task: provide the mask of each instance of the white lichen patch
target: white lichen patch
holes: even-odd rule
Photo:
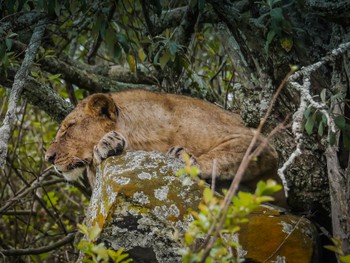
[[[173,217],[173,216],[177,217],[180,215],[180,211],[177,206],[173,204],[169,207],[168,207],[165,205],[161,206],[157,206],[153,209],[153,213],[154,213],[156,217],[162,220],[166,220],[167,219],[171,216]]]
[[[151,174],[146,172],[140,172],[142,173],[138,174],[138,178],[142,180],[148,179],[146,180],[151,180],[152,178]]]
[[[281,225],[282,225],[282,231],[285,233],[289,234],[293,231],[294,227],[293,225],[283,221],[282,221],[278,224]]]
[[[169,215],[168,209],[164,204],[162,207],[158,206],[155,207],[153,211],[154,211],[155,216],[160,219],[163,220],[167,219]]]
[[[187,231],[188,227],[190,224],[194,219],[192,215],[190,214],[187,215],[186,214],[182,220],[177,220],[175,223],[174,227],[181,232],[183,232]]]
[[[286,263],[286,258],[283,256],[277,255],[279,256],[277,256],[275,261],[270,261],[273,263]]]
[[[141,230],[145,230],[149,228],[149,227],[154,225],[154,220],[142,214],[142,217],[138,220],[138,224],[137,228]]]
[[[134,193],[133,197],[133,201],[142,205],[150,203],[148,196],[142,191],[140,192],[138,192]]]
[[[130,178],[122,177],[113,177],[112,180],[118,184],[121,185],[126,185],[130,182]]]
[[[107,189],[108,203],[108,204],[112,205],[115,201],[117,196],[118,196],[118,192],[115,192],[112,186],[110,185],[108,185],[106,191]]]
[[[176,205],[175,204],[171,204],[173,205],[170,205],[169,210],[170,214],[176,216],[174,217],[179,217],[180,213],[180,211]]]
[[[168,186],[164,186],[160,188],[154,190],[154,194],[157,199],[161,201],[165,200],[167,199],[168,191],[169,193],[169,188]]]
[[[177,179],[175,176],[164,176],[163,179],[165,181],[173,182],[174,181]]]

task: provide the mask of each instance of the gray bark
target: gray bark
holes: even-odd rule
[[[5,165],[8,147],[8,140],[12,133],[15,123],[16,108],[26,81],[28,77],[28,72],[32,65],[35,58],[35,55],[40,45],[42,37],[44,33],[46,26],[46,19],[42,19],[44,20],[39,20],[38,24],[34,31],[30,41],[23,61],[20,67],[15,76],[13,86],[11,90],[8,109],[0,129],[0,167]]]

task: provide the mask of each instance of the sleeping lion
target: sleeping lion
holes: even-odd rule
[[[230,179],[234,177],[246,150],[253,136],[253,131],[245,126],[238,115],[231,113],[205,101],[189,97],[179,95],[156,93],[144,90],[130,90],[106,94],[94,94],[81,101],[77,106],[63,121],[54,140],[46,152],[46,160],[54,164],[57,171],[63,174],[67,180],[76,180],[87,167],[90,184],[94,185],[96,165],[109,156],[121,154],[125,150],[159,151],[177,157],[184,151],[190,155],[192,164],[197,165],[200,170],[200,176],[205,179],[211,178],[213,171],[213,161],[216,160],[216,169],[219,180]],[[252,160],[244,176],[243,181],[253,186],[258,180],[270,178],[277,180],[277,153],[271,145],[267,144],[261,154]],[[266,140],[260,137],[259,142]]]

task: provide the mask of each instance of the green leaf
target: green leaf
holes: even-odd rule
[[[79,232],[87,236],[88,234],[88,229],[86,225],[82,224],[77,224],[77,226],[79,230]]]
[[[120,43],[116,43],[113,45],[112,52],[112,56],[115,62],[118,62],[122,54],[122,50],[120,45],[118,44]]]
[[[141,62],[143,62],[146,58],[147,57],[145,53],[143,48],[140,48],[138,52],[138,56]]]
[[[168,45],[168,49],[171,55],[171,56],[175,56],[178,48],[178,44],[177,46],[176,42],[172,41],[170,41]]]
[[[266,53],[268,53],[268,50],[270,45],[276,34],[276,32],[272,30],[270,30],[267,35],[267,39],[264,47]]]
[[[350,138],[349,133],[344,132],[343,135],[343,143],[344,147],[348,150],[350,150]]]
[[[130,47],[128,39],[126,35],[121,33],[117,33],[116,36],[117,40],[122,47],[126,54],[127,53],[128,53],[130,49]]]
[[[61,76],[63,74],[60,73],[58,74],[48,75],[48,79],[52,81],[58,80]]]
[[[346,124],[345,119],[343,115],[339,115],[335,117],[334,120],[335,123],[338,128],[342,130],[344,129]]]
[[[12,39],[6,38],[5,40],[6,46],[8,51],[10,51],[12,47],[13,41]]]
[[[339,259],[344,263],[350,263],[350,253],[349,255],[343,256],[339,256]]]
[[[267,180],[266,182],[262,181],[259,181],[256,188],[255,195],[259,197],[260,196],[266,197],[266,195],[270,195],[282,189],[282,186],[278,184],[277,183],[276,181],[272,180]]]
[[[170,56],[169,52],[164,52],[164,54],[160,57],[159,62],[161,68],[164,69],[166,65],[169,61],[171,58],[171,54]]]
[[[89,229],[88,230],[88,239],[91,241],[95,241],[99,235],[101,231],[100,227],[96,224],[94,226]]]
[[[203,197],[204,201],[206,204],[210,203],[210,202],[213,198],[213,191],[212,193],[211,189],[207,188],[205,188],[203,193]]]
[[[326,248],[326,249],[336,253],[340,253],[341,251],[337,246],[329,245],[325,245],[324,248]]]
[[[31,71],[31,74],[34,78],[38,78],[39,76],[39,74],[35,71]]]
[[[283,20],[284,17],[283,14],[282,8],[273,8],[272,10],[271,8],[270,15],[272,19]]]
[[[306,132],[310,135],[312,134],[314,125],[315,123],[315,113],[307,119],[306,123],[304,129],[305,127]]]
[[[43,199],[46,203],[48,207],[51,207],[56,205],[58,200],[60,199],[58,198],[60,197],[56,196],[56,193],[52,191],[48,192],[43,198]]]
[[[322,137],[324,133],[324,129],[325,125],[323,121],[320,121],[318,128],[318,134],[321,138]]]
[[[304,112],[303,114],[305,118],[308,118],[311,112],[312,108],[313,107],[308,107]]]

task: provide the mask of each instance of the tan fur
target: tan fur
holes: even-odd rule
[[[56,168],[65,174],[67,178],[74,179],[77,175],[72,168],[78,160],[83,160],[86,165],[92,167],[93,148],[105,134],[111,131],[118,131],[126,140],[126,149],[133,150],[158,151],[166,153],[172,146],[183,146],[191,153],[198,163],[203,178],[210,178],[212,174],[213,160],[217,161],[218,174],[222,180],[234,177],[235,173],[252,138],[253,133],[249,128],[245,127],[238,115],[231,113],[204,101],[184,96],[156,93],[143,90],[130,90],[108,94],[95,94],[84,99],[63,121],[54,141],[47,151],[46,158],[54,163]],[[264,150],[261,155],[252,161],[244,177],[244,181],[254,184],[257,180],[271,178],[278,179],[276,172],[277,166],[277,153],[269,144]],[[259,138],[260,143],[265,139]]]

